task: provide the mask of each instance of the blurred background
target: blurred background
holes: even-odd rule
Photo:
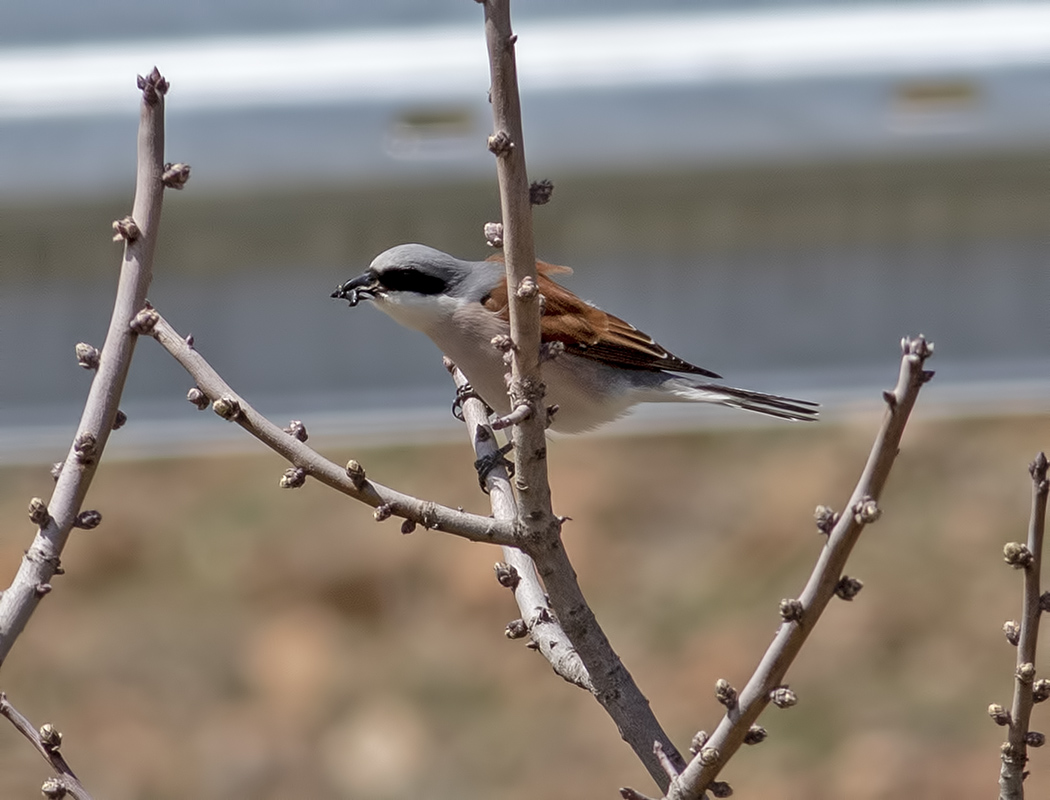
[[[817,400],[826,408],[821,426],[767,426],[751,415],[685,406],[643,410],[591,437],[554,442],[557,509],[575,518],[568,542],[598,613],[679,743],[717,720],[709,686],[720,676],[741,684],[773,631],[776,601],[797,592],[820,543],[809,532],[813,505],[844,503],[877,425],[879,393],[895,380],[900,336],[924,332],[936,343],[936,380],[925,390],[880,522],[858,553],[869,589],[826,621],[797,671],[813,702],[769,721],[775,741],[740,755],[726,777],[750,797],[979,797],[994,791],[999,735],[982,715],[988,701],[1007,702],[1013,656],[996,631],[1017,611],[1018,577],[996,567],[1003,540],[1023,537],[1028,500],[1024,466],[1047,441],[1050,190],[1050,3],[630,2],[528,0],[514,7],[530,177],[554,180],[554,201],[534,212],[539,257],[575,268],[567,286],[632,321],[681,356],[726,375],[730,383]],[[18,520],[30,495],[47,495],[46,465],[65,456],[90,381],[72,357],[75,342],[103,343],[120,258],[108,224],[131,209],[138,96],[133,79],[156,64],[169,80],[167,157],[194,167],[188,190],[167,195],[151,299],[245,397],[278,422],[299,417],[335,460],[358,456],[380,481],[483,512],[436,349],[368,307],[350,310],[327,295],[391,245],[418,240],[469,259],[487,257],[481,226],[498,218],[480,7],[466,0],[177,4],[162,1],[14,2],[0,6],[0,375],[0,504]],[[300,494],[276,491],[281,465],[238,431],[186,404],[187,376],[155,345],[139,346],[123,405],[132,420],[112,441],[88,504],[104,512],[103,527],[70,543],[67,573],[5,665],[2,686],[26,714],[72,732],[68,755],[100,797],[526,797],[595,796],[647,781],[594,704],[499,634],[515,611],[488,574],[494,551],[372,524],[370,514],[310,486]],[[1,728],[4,796],[34,794],[44,771],[29,747]],[[27,522],[4,535],[2,563],[11,575],[31,534]]]

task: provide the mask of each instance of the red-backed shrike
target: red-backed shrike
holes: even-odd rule
[[[547,403],[559,406],[551,427],[555,431],[576,434],[620,417],[640,402],[702,402],[729,406],[789,420],[815,420],[818,412],[816,403],[720,385],[702,379],[722,377],[679,358],[632,325],[588,303],[553,281],[549,275],[572,272],[567,268],[538,262],[538,285],[543,298],[541,329],[542,343],[559,343],[541,365]],[[459,367],[481,398],[495,411],[505,415],[510,409],[505,378],[508,369],[493,340],[509,334],[508,290],[502,258],[476,262],[464,261],[419,243],[396,246],[377,256],[365,273],[339,286],[332,296],[348,300],[351,306],[366,298],[400,324],[425,334]]]

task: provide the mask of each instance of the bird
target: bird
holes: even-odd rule
[[[584,300],[554,281],[552,275],[571,273],[572,269],[537,261],[537,273],[541,302],[542,379],[546,388],[545,403],[558,406],[549,427],[559,433],[581,433],[617,419],[641,402],[701,402],[733,407],[791,421],[812,421],[818,417],[819,404],[715,383],[722,376],[677,357],[638,328]],[[403,326],[424,333],[463,372],[475,392],[496,414],[507,415],[511,410],[505,375],[509,371],[497,342],[507,342],[510,331],[507,280],[502,255],[479,261],[462,260],[424,244],[398,244],[378,255],[364,273],[339,285],[331,296],[347,300],[352,308],[365,299]]]

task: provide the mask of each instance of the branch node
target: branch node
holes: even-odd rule
[[[843,575],[840,579],[835,588],[835,595],[841,599],[847,601],[852,601],[857,595],[863,587],[863,583],[858,579],[845,575]]]
[[[696,756],[701,751],[710,737],[706,731],[700,730],[693,737],[690,744],[689,751],[691,755]]]
[[[529,190],[529,195],[530,203],[535,206],[545,205],[550,202],[554,188],[554,183],[546,178],[530,183]]]
[[[142,90],[144,102],[148,105],[153,106],[157,105],[161,97],[167,93],[170,85],[163,77],[155,65],[151,72],[145,77],[141,76],[137,76],[137,87]]]
[[[516,291],[516,295],[519,299],[526,300],[536,297],[539,292],[537,283],[531,277],[527,276],[520,281]]]
[[[387,502],[376,507],[373,514],[375,521],[382,522],[391,517],[393,513],[392,505]]]
[[[497,350],[504,353],[509,351],[516,350],[516,348],[511,337],[505,334],[499,334],[490,339],[490,344]]]
[[[1032,695],[1034,703],[1040,703],[1050,698],[1050,680],[1046,679],[1039,679],[1033,683]]]
[[[736,707],[738,698],[738,693],[730,684],[727,680],[721,678],[716,681],[715,690],[715,696],[719,703],[720,703],[728,709],[732,709]]]
[[[1007,620],[1003,626],[1003,631],[1009,643],[1016,647],[1019,643],[1021,628],[1020,624],[1014,620]]]
[[[542,342],[540,348],[540,355],[539,359],[541,363],[552,361],[559,357],[566,349],[565,343],[560,341]]]
[[[60,780],[53,777],[49,777],[42,782],[41,787],[41,791],[44,797],[48,800],[61,800],[67,796],[67,790]]]
[[[1003,547],[1004,559],[1005,562],[1016,569],[1026,568],[1031,565],[1033,558],[1033,554],[1025,544],[1014,542],[1009,542]]]
[[[1042,732],[1030,731],[1025,735],[1025,741],[1028,746],[1035,748],[1042,747],[1046,741],[1046,737]]]
[[[717,763],[721,756],[720,750],[716,747],[705,747],[700,750],[699,756],[700,763],[704,766],[711,766]]]
[[[904,355],[923,361],[932,355],[934,351],[934,343],[926,341],[924,335],[920,334],[916,338],[906,337],[901,340],[902,351]]]
[[[1046,481],[1048,469],[1048,461],[1044,452],[1040,451],[1029,465],[1029,472],[1035,482],[1040,485],[1042,491],[1045,492],[1047,490],[1041,486],[1041,484]]]
[[[92,463],[97,453],[97,440],[94,434],[87,432],[83,432],[78,434],[74,441],[74,453],[77,460],[82,464],[88,464]]]
[[[895,393],[891,390],[885,390],[882,394],[883,399],[891,411],[895,410],[897,405],[897,398]]]
[[[198,410],[205,410],[210,402],[206,394],[197,385],[188,390],[186,397],[189,402],[196,406]]]
[[[825,535],[829,535],[839,519],[839,514],[829,507],[824,505],[819,505],[815,508],[814,517],[818,532]]]
[[[676,781],[679,776],[679,770],[665,751],[661,742],[657,739],[653,744],[653,751],[664,771],[670,779],[672,784]]]
[[[80,342],[75,347],[75,351],[77,362],[82,368],[92,370],[97,370],[99,366],[100,356],[98,349],[88,343]]]
[[[878,520],[882,514],[874,498],[867,496],[857,502],[852,509],[855,521],[861,524],[869,524]]]
[[[798,700],[797,696],[791,689],[786,686],[782,686],[776,688],[770,692],[770,701],[777,707],[783,709],[789,708],[797,704]]]
[[[184,188],[190,176],[190,166],[183,163],[169,163],[165,164],[161,179],[164,186],[171,189],[180,190]]]
[[[553,404],[546,407],[546,415],[545,428],[549,429],[553,423],[556,415],[560,408],[559,404]]]
[[[504,243],[503,234],[503,224],[500,222],[486,222],[483,229],[485,239],[488,246],[495,248],[502,248]]]
[[[85,530],[91,530],[97,528],[102,520],[102,514],[97,510],[92,509],[90,510],[85,510],[78,514],[73,523],[73,527]]]
[[[785,598],[780,601],[779,612],[782,619],[786,622],[796,622],[801,620],[804,612],[804,605],[800,600],[793,598]]]
[[[30,521],[41,528],[46,525],[50,518],[47,505],[43,499],[38,497],[33,497],[28,504],[28,512]]]
[[[995,724],[1002,726],[1010,725],[1011,719],[1010,713],[1000,704],[993,703],[988,706],[988,714]]]
[[[753,724],[745,734],[743,741],[745,745],[756,745],[767,739],[768,733],[765,728],[757,724]]]
[[[290,489],[291,488],[298,488],[304,485],[307,475],[306,470],[301,467],[292,467],[285,470],[279,482],[280,488]]]
[[[65,461],[54,462],[50,470],[50,473],[54,481],[58,480],[62,472],[64,465]]]
[[[361,490],[364,488],[367,482],[365,468],[357,461],[351,458],[346,465],[346,473],[351,482],[356,489]]]
[[[134,333],[142,335],[148,334],[152,332],[160,317],[158,312],[154,309],[150,307],[146,307],[138,312],[132,320],[130,324],[130,328]]]
[[[241,415],[241,409],[239,401],[230,395],[224,395],[213,402],[212,407],[214,412],[222,418],[228,421],[234,421]]]
[[[1004,742],[1001,746],[1001,758],[1004,763],[1016,766],[1022,766],[1027,762],[1027,757],[1021,749],[1014,746],[1009,742]]]
[[[646,795],[644,795],[629,787],[621,787],[619,790],[620,795],[623,800],[654,800]],[[482,3],[486,0],[476,0],[476,2]]]
[[[528,635],[529,631],[527,623],[522,619],[515,619],[508,623],[504,631],[505,635],[508,639],[514,640],[523,638]]]
[[[497,562],[494,566],[494,570],[497,581],[500,585],[513,591],[516,590],[521,578],[516,568],[512,565],[507,564],[503,562]]]
[[[308,439],[308,433],[306,428],[302,421],[298,420],[291,420],[288,426],[284,428],[284,432],[301,442],[306,442]]]
[[[514,148],[514,144],[506,131],[501,130],[488,137],[487,144],[489,150],[499,158],[507,154]]]
[[[1036,668],[1034,664],[1030,662],[1023,662],[1016,667],[1015,674],[1016,679],[1023,684],[1029,684],[1034,681],[1036,673]]]
[[[52,588],[51,584],[44,582],[42,582],[35,585],[34,589],[35,593],[38,597],[42,597],[46,595],[51,592]]]
[[[507,415],[494,418],[491,423],[492,430],[501,430],[518,424],[532,417],[533,410],[531,406],[523,403],[517,406],[512,412]]]
[[[117,409],[114,419],[112,430],[118,430],[126,424],[128,420],[127,414],[120,409]]]
[[[401,534],[406,535],[413,533],[417,527],[417,523],[415,521],[408,519],[404,519],[401,525]]]
[[[733,790],[728,782],[722,781],[712,781],[709,785],[709,790],[714,798],[727,798],[732,796]]]
[[[112,224],[112,228],[114,232],[113,241],[121,241],[132,242],[138,239],[141,235],[141,231],[133,218],[129,215],[119,220],[115,220]]]
[[[40,728],[38,732],[42,746],[49,752],[56,752],[60,749],[62,740],[62,734],[50,723],[45,723]]]

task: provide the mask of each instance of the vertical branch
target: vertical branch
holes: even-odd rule
[[[511,336],[513,342],[511,408],[528,408],[525,418],[514,427],[515,482],[522,519],[532,530],[554,523],[551,511],[546,459],[545,415],[542,403],[544,391],[540,373],[540,297],[538,289],[532,219],[516,70],[515,47],[516,38],[511,29],[509,0],[482,0],[491,77],[490,96],[494,121],[494,133],[489,139],[489,148],[496,156],[503,228],[503,246],[508,283]]]
[[[495,129],[488,146],[496,156],[501,200],[504,251],[508,285],[512,347],[511,402],[514,425],[515,486],[521,549],[533,558],[559,622],[582,661],[592,681],[592,691],[654,779],[664,788],[671,781],[654,746],[679,770],[686,763],[661,728],[646,699],[611,646],[583,595],[560,538],[561,521],[552,513],[546,461],[545,414],[540,368],[540,305],[532,227],[532,212],[525,160],[514,48],[517,38],[511,30],[509,0],[477,0],[483,4],[491,79],[490,93]]]
[[[138,80],[143,95],[138,136],[136,193],[131,216],[113,224],[118,236],[126,241],[113,314],[76,437],[59,474],[50,504],[35,497],[30,504],[30,517],[40,528],[9,588],[0,597],[0,659],[2,663],[42,597],[50,591],[50,579],[60,571],[60,556],[73,526],[78,523],[78,515],[111,430],[117,420],[119,403],[138,335],[130,325],[145,304],[152,273],[152,261],[157,237],[163,196],[164,156],[163,97],[169,85],[155,68],[149,76]]]
[[[1008,725],[1008,739],[1001,748],[1000,800],[1024,800],[1023,780],[1026,776],[1027,750],[1029,746],[1040,746],[1045,740],[1043,734],[1029,731],[1030,718],[1034,702],[1047,699],[1050,689],[1046,681],[1035,682],[1035,662],[1040,615],[1050,598],[1043,599],[1040,589],[1040,576],[1048,492],[1047,470],[1048,464],[1045,453],[1039,452],[1029,468],[1033,483],[1032,506],[1026,546],[1011,542],[1004,547],[1006,562],[1023,571],[1023,614],[1016,640],[1017,650],[1013,700],[1008,717],[1001,707],[994,705],[988,709],[994,720]]]

